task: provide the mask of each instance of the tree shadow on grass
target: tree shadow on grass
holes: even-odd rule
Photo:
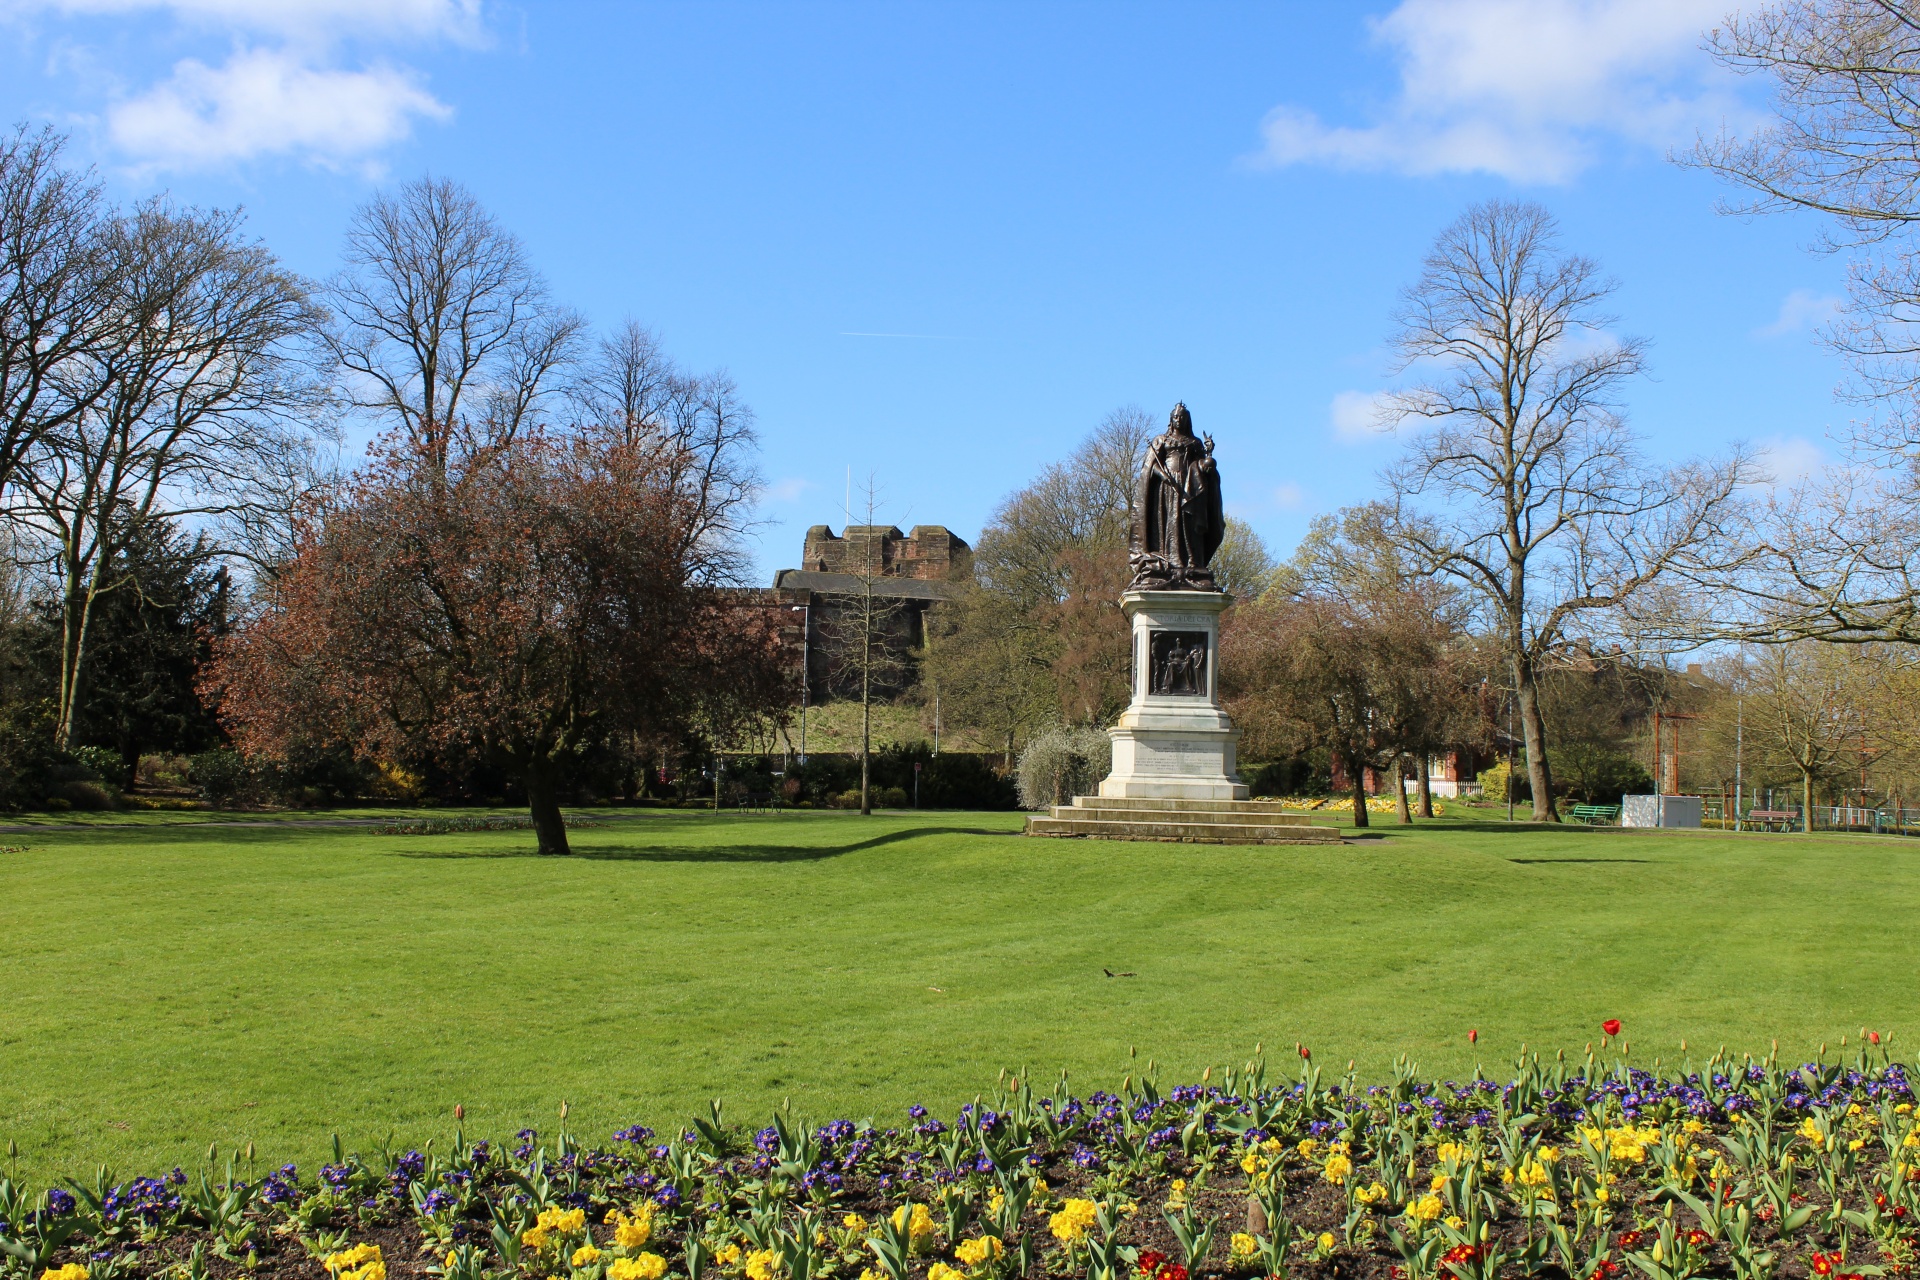
[[[661,862],[772,863],[824,860],[923,836],[952,835],[1004,836],[1017,833],[987,829],[927,826],[902,829],[844,845],[801,846],[736,844],[703,846],[597,847],[574,843],[567,857],[585,860]],[[498,850],[394,850],[392,856],[427,860],[542,858],[533,846]]]
[[[1560,858],[1548,857],[1536,858],[1512,858],[1504,859],[1512,863],[1523,865],[1558,864],[1598,864],[1602,865],[1621,864],[1651,864],[1656,860],[1636,858],[1626,858],[1592,857],[1588,858],[1570,857]]]

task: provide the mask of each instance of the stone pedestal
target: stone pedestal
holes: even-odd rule
[[[1131,623],[1133,680],[1130,705],[1109,732],[1113,743],[1113,768],[1098,790],[1102,798],[1212,801],[1245,800],[1250,792],[1237,776],[1237,732],[1218,703],[1217,682],[1219,617],[1232,598],[1219,592],[1134,590],[1124,593],[1121,604]]]

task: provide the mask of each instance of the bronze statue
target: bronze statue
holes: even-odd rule
[[[1136,488],[1135,512],[1130,541],[1131,590],[1220,590],[1208,566],[1224,536],[1224,516],[1211,436],[1196,440],[1187,406],[1180,402],[1171,413],[1167,431],[1150,442]]]

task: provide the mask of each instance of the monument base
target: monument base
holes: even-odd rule
[[[1109,733],[1113,744],[1112,772],[1100,783],[1098,796],[1111,799],[1246,800],[1250,790],[1237,778],[1237,732],[1217,701],[1218,621],[1232,597],[1220,592],[1135,590],[1124,593],[1121,605],[1132,622],[1134,675],[1131,702]]]

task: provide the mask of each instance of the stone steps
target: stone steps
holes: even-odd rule
[[[1335,828],[1311,825],[1306,815],[1279,813],[1275,806],[1245,801],[1157,800],[1078,797],[1072,805],[1054,807],[1050,815],[1029,817],[1025,833],[1032,836],[1223,844],[1339,844],[1342,838]]]
[[[1248,800],[1121,798],[1081,796],[1070,806],[1054,806],[1053,817],[1132,812],[1168,813],[1195,816],[1200,821],[1214,820],[1204,815],[1226,815],[1253,820],[1265,825],[1307,825],[1310,821],[1306,814],[1288,812],[1271,803]]]

